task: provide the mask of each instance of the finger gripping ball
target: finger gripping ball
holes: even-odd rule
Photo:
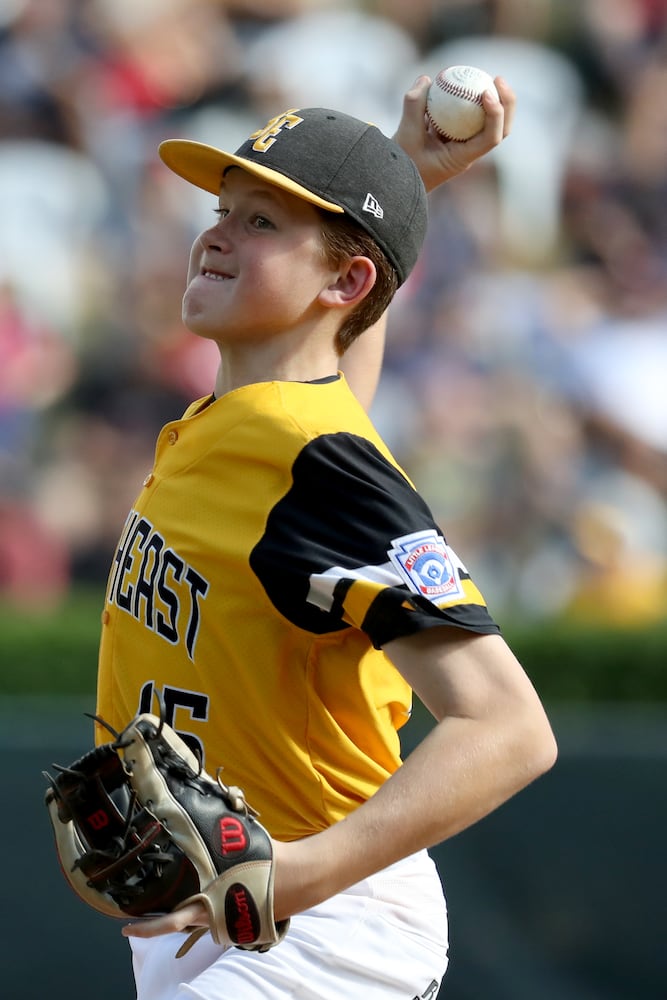
[[[489,89],[498,97],[492,77],[485,71],[474,67],[459,65],[449,67],[440,71],[431,84],[427,97],[427,119],[433,130],[445,141],[464,141],[471,138],[483,129],[485,122],[485,112],[482,101],[483,94]]]

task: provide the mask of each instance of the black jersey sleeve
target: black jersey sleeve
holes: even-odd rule
[[[294,625],[319,634],[351,627],[363,629],[377,648],[391,640],[432,626],[447,624],[479,633],[499,632],[468,572],[446,541],[425,502],[405,476],[370,441],[346,432],[319,436],[302,449],[292,467],[292,486],[270,511],[263,536],[251,552],[250,565],[276,609]]]

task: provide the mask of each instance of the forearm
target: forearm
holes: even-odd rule
[[[486,718],[447,717],[437,725],[374,796],[345,819],[321,833],[291,845],[277,845],[276,912],[278,917],[310,906],[410,854],[439,843],[469,827],[518,792],[552,765],[556,746],[543,713],[532,704],[517,712],[515,704],[503,723],[502,713]]]

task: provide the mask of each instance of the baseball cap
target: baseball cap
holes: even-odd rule
[[[273,118],[263,127],[256,131],[232,154],[209,145],[184,139],[167,139],[159,145],[159,156],[172,171],[198,187],[218,196],[225,169],[237,166],[329,212],[347,214],[371,235],[396,269],[400,284],[404,282],[415,264],[425,236],[427,221],[427,201],[425,189],[415,164],[396,142],[386,136],[376,126],[340,112],[322,108],[289,109]]]

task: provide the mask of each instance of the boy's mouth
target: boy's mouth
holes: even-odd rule
[[[227,280],[231,277],[229,274],[208,269],[203,269],[201,273],[203,277],[211,280],[218,281],[223,281]]]

